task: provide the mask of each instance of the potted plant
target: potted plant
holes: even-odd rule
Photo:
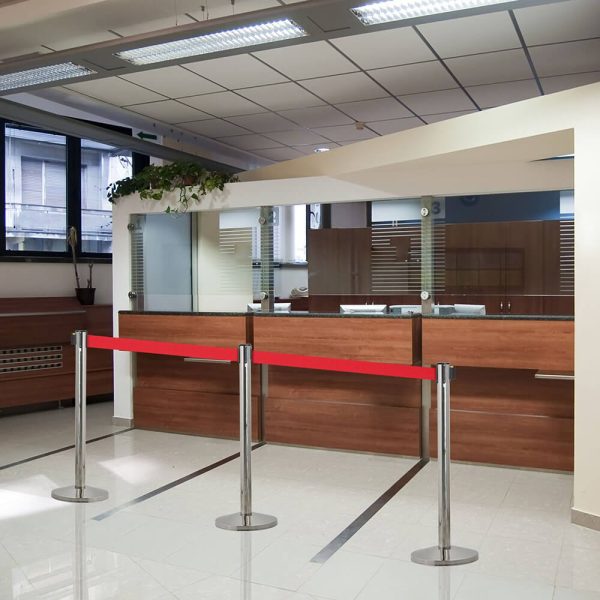
[[[78,241],[77,231],[75,227],[71,226],[68,233],[67,240],[71,250],[72,260],[74,269],[76,284],[76,296],[81,305],[93,305],[95,297],[95,289],[93,286],[93,268],[94,264],[90,262],[88,265],[89,271],[89,276],[86,287],[81,287],[80,282],[77,265],[76,254],[76,248]]]
[[[200,165],[188,162],[176,162],[165,165],[150,165],[144,168],[140,173],[113,183],[107,187],[107,199],[114,204],[118,198],[138,192],[142,199],[161,200],[166,192],[179,190],[178,205],[174,207],[168,206],[165,212],[170,213],[179,213],[188,211],[190,203],[200,201],[201,197],[217,189],[222,191],[226,183],[234,182],[238,180],[234,174],[226,172],[208,170]]]

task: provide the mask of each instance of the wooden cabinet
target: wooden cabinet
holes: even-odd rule
[[[307,250],[309,290],[311,295],[336,294],[369,294],[371,290],[371,228],[354,228],[350,229],[312,229],[308,231]]]
[[[546,302],[544,298],[570,298],[561,286],[561,223],[557,221],[517,221],[507,222],[452,224],[446,225],[446,252],[445,293],[435,299],[441,303],[485,304],[487,314],[572,314],[570,301],[550,300]]]
[[[73,399],[74,393],[74,352],[70,340],[72,332],[77,329],[85,329],[96,335],[112,335],[112,306],[105,305],[91,306],[81,306],[75,298],[13,298],[0,300],[0,410],[4,408]],[[88,355],[88,396],[110,394],[113,390],[112,363],[112,352],[89,350]]]

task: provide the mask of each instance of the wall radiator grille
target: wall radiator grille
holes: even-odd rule
[[[53,345],[51,346],[41,346],[22,348],[18,348],[0,349],[0,375],[20,372],[31,371],[55,369],[61,369],[63,366],[63,351],[62,346]]]

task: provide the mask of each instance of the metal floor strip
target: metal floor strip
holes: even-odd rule
[[[50,451],[24,459],[0,466],[0,470],[3,470],[30,462],[69,450],[75,448],[75,445],[71,445]],[[99,441],[125,433],[133,430],[136,428],[132,427],[129,428],[101,436],[87,440],[86,444],[88,444]]]
[[[129,507],[145,501],[173,488],[215,469],[240,457],[240,453],[238,452],[209,465],[173,481],[124,503],[94,517],[93,520],[98,521],[102,521],[111,516]],[[252,446],[252,450],[258,449],[266,444],[266,442],[261,442]]]
[[[324,563],[330,558],[374,516],[378,512],[430,461],[426,459],[421,459],[377,499],[347,527],[330,542],[310,560],[314,563]]]

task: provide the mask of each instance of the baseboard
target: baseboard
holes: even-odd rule
[[[135,420],[126,418],[113,416],[112,419],[112,424],[116,426],[133,427],[134,425],[134,421]]]
[[[600,531],[600,516],[592,513],[588,513],[572,508],[571,511],[571,519],[572,523],[595,530]]]

